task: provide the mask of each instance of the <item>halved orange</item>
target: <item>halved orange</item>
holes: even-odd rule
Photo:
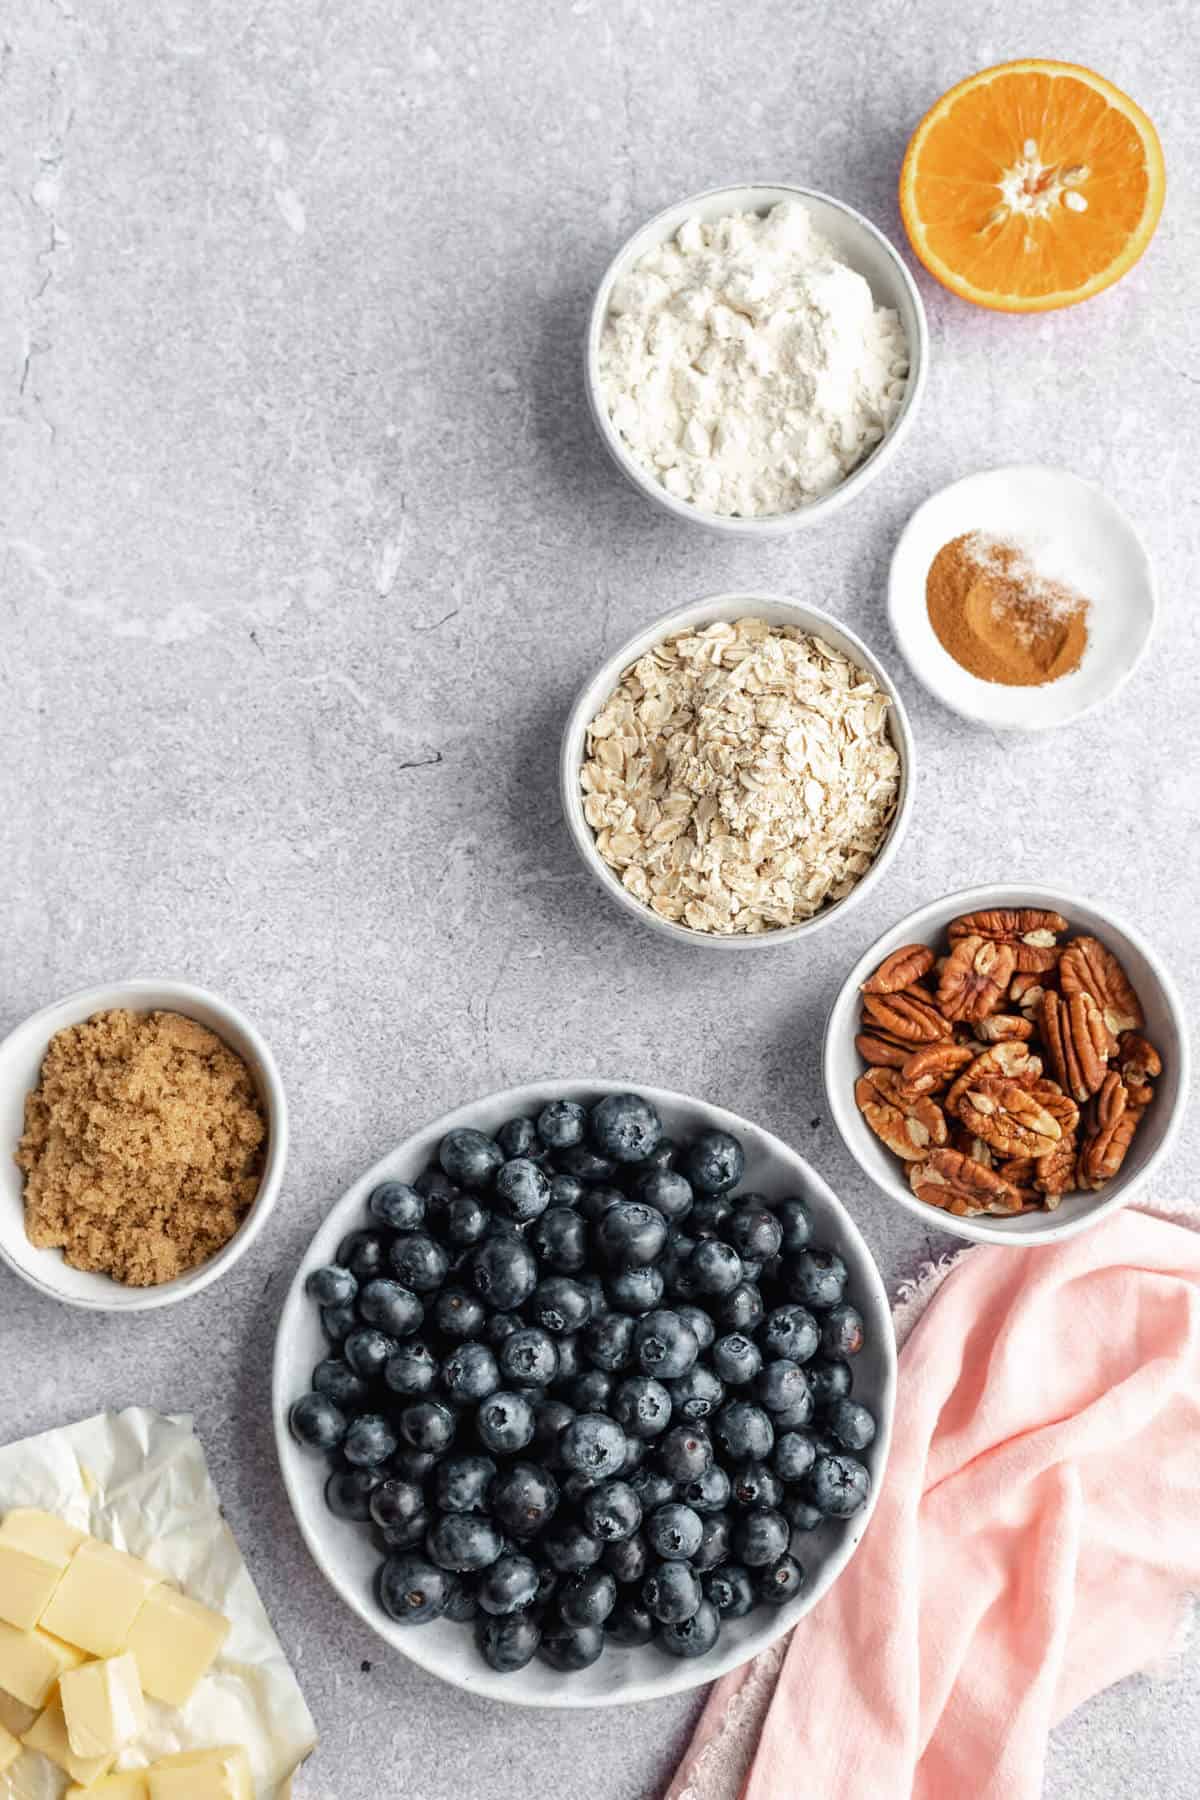
[[[1122,277],[1145,250],[1158,222],[1166,189],[1162,149],[1153,124],[1133,100],[1093,71],[1069,63],[1032,59],[992,67],[956,85],[929,110],[909,143],[900,178],[900,207],[913,250],[937,280],[967,300],[997,310],[1033,312],[1073,305],[1101,291]]]

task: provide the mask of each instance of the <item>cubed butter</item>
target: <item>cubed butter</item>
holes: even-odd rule
[[[140,1560],[95,1539],[88,1539],[78,1548],[66,1570],[41,1621],[44,1629],[97,1657],[111,1657],[124,1651],[131,1626],[149,1593],[160,1581],[156,1573]]]
[[[136,1658],[143,1691],[174,1708],[184,1706],[222,1647],[230,1629],[228,1620],[166,1584],[156,1587],[146,1599],[130,1630],[126,1645]]]
[[[71,1747],[60,1697],[56,1693],[46,1708],[21,1739],[25,1746],[41,1753],[62,1770],[78,1785],[88,1788],[108,1771],[115,1758],[113,1753],[93,1758],[78,1757]]]
[[[33,1509],[14,1509],[6,1515],[0,1527],[0,1620],[25,1631],[37,1626],[77,1548],[87,1535],[49,1513]]]
[[[117,1657],[87,1663],[61,1676],[59,1690],[71,1748],[78,1757],[93,1758],[113,1754],[126,1746],[145,1729],[146,1713],[136,1659],[128,1652]]]
[[[83,1653],[40,1629],[22,1633],[6,1623],[0,1623],[0,1688],[28,1707],[39,1709],[44,1706],[54,1686],[64,1672],[76,1668],[84,1659]]]
[[[207,1750],[185,1752],[164,1758],[152,1765],[148,1772],[150,1800],[255,1800],[249,1761],[244,1749],[234,1745]]]
[[[20,1741],[0,1725],[0,1773],[7,1769],[16,1759],[20,1755],[22,1748]]]
[[[148,1772],[144,1767],[132,1771],[110,1773],[89,1787],[74,1785],[67,1789],[64,1800],[149,1800]]]

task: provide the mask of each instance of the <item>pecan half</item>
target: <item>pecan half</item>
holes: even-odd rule
[[[1086,991],[1061,995],[1051,989],[1044,995],[1040,1011],[1040,1024],[1051,1067],[1059,1083],[1081,1104],[1099,1089],[1105,1077],[1109,1058],[1116,1054],[1117,1044],[1092,994]]]
[[[1151,1082],[1162,1073],[1162,1062],[1157,1050],[1139,1033],[1131,1030],[1123,1033],[1119,1040],[1116,1062],[1132,1103],[1144,1107],[1149,1105],[1153,1098]]]
[[[873,1066],[900,1069],[909,1058],[910,1047],[870,1033],[861,1033],[855,1036],[855,1047],[865,1062]]]
[[[1064,1137],[1073,1136],[1078,1127],[1080,1116],[1079,1108],[1071,1097],[1062,1090],[1059,1084],[1047,1077],[1023,1084],[1031,1094],[1058,1123]]]
[[[969,935],[961,938],[953,946],[940,977],[937,993],[937,1004],[946,1018],[954,1021],[982,1019],[999,1010],[1015,968],[1015,957],[1011,945]]]
[[[1144,1024],[1144,1017],[1135,992],[1118,959],[1094,937],[1082,936],[1072,941],[1063,952],[1060,964],[1060,980],[1064,995],[1089,993],[1097,1005],[1109,1030],[1115,1037],[1126,1031],[1140,1031]]]
[[[891,953],[868,980],[862,984],[861,992],[887,995],[896,993],[916,984],[934,966],[935,954],[931,948],[917,944],[902,947]]]
[[[914,1099],[924,1095],[934,1095],[946,1087],[955,1076],[974,1060],[974,1052],[969,1048],[949,1040],[939,1040],[915,1051],[905,1059],[900,1072],[905,1094]]]
[[[855,1100],[868,1126],[897,1155],[906,1161],[923,1160],[931,1148],[945,1145],[949,1137],[944,1113],[935,1101],[923,1096],[911,1099],[904,1093],[898,1072],[887,1068],[873,1068],[860,1077],[855,1086]]]
[[[1052,985],[1051,977],[1043,974],[1018,972],[1013,977],[1009,990],[1009,1001],[1017,1007],[1021,1014],[1032,1022],[1037,1019],[1044,994]]]
[[[937,1149],[922,1162],[911,1164],[909,1171],[910,1186],[918,1198],[933,1206],[957,1216],[970,1217],[988,1213],[1010,1215],[1024,1211],[1024,1203],[1018,1191],[998,1173],[954,1149]]]
[[[1035,1159],[1034,1187],[1043,1196],[1046,1209],[1053,1210],[1060,1204],[1062,1196],[1075,1190],[1077,1150],[1075,1135],[1063,1138],[1051,1151]]]
[[[928,994],[911,989],[887,995],[863,994],[863,1021],[871,1030],[914,1045],[950,1037],[951,1028]]]
[[[969,1079],[956,1104],[957,1117],[975,1134],[983,1138],[1003,1157],[1042,1155],[1050,1151],[1063,1135],[1061,1126],[1039,1099],[1016,1081],[996,1074]]]
[[[951,1112],[956,1110],[958,1100],[972,1080],[986,1075],[999,1075],[1029,1087],[1042,1076],[1043,1066],[1040,1058],[1023,1043],[1011,1041],[984,1048],[951,1086],[944,1103]]]
[[[1013,947],[1016,970],[1028,973],[1045,972],[1055,967],[1061,953],[1056,941],[1058,936],[1069,929],[1067,920],[1055,912],[1029,908],[991,909],[963,915],[949,924],[948,935],[952,944],[966,937],[977,936]]]
[[[1143,1114],[1142,1109],[1131,1105],[1125,1085],[1118,1071],[1110,1071],[1098,1093],[1090,1101],[1085,1116],[1076,1169],[1078,1187],[1096,1190],[1119,1172]]]
[[[1027,1041],[1033,1036],[1034,1026],[1032,1019],[1005,1013],[998,1013],[974,1023],[977,1036],[985,1043],[990,1044],[1013,1040]]]

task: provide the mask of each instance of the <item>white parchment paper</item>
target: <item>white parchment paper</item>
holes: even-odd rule
[[[314,1722],[221,1510],[202,1448],[187,1417],[167,1417],[146,1409],[130,1408],[96,1417],[0,1448],[0,1514],[14,1506],[37,1506],[146,1561],[190,1596],[228,1617],[232,1627],[222,1652],[183,1711],[147,1699],[148,1729],[135,1747],[119,1756],[116,1767],[134,1767],[175,1751],[231,1743],[245,1746],[253,1769],[256,1800],[288,1800],[291,1774],[317,1744]],[[46,1759],[27,1751],[0,1781],[0,1796],[14,1800],[56,1800],[68,1783]],[[35,1715],[0,1695],[0,1722],[24,1730]]]

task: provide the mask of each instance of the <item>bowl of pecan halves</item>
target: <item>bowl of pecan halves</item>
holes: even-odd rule
[[[1188,1037],[1175,983],[1134,929],[1085,901],[1044,889],[1009,886],[966,890],[911,914],[876,943],[858,962],[834,1003],[825,1032],[824,1073],[830,1109],[848,1149],[874,1182],[926,1221],[973,1240],[1016,1244],[1051,1241],[1073,1235],[1124,1203],[1166,1155],[1183,1113],[1188,1085]]]

